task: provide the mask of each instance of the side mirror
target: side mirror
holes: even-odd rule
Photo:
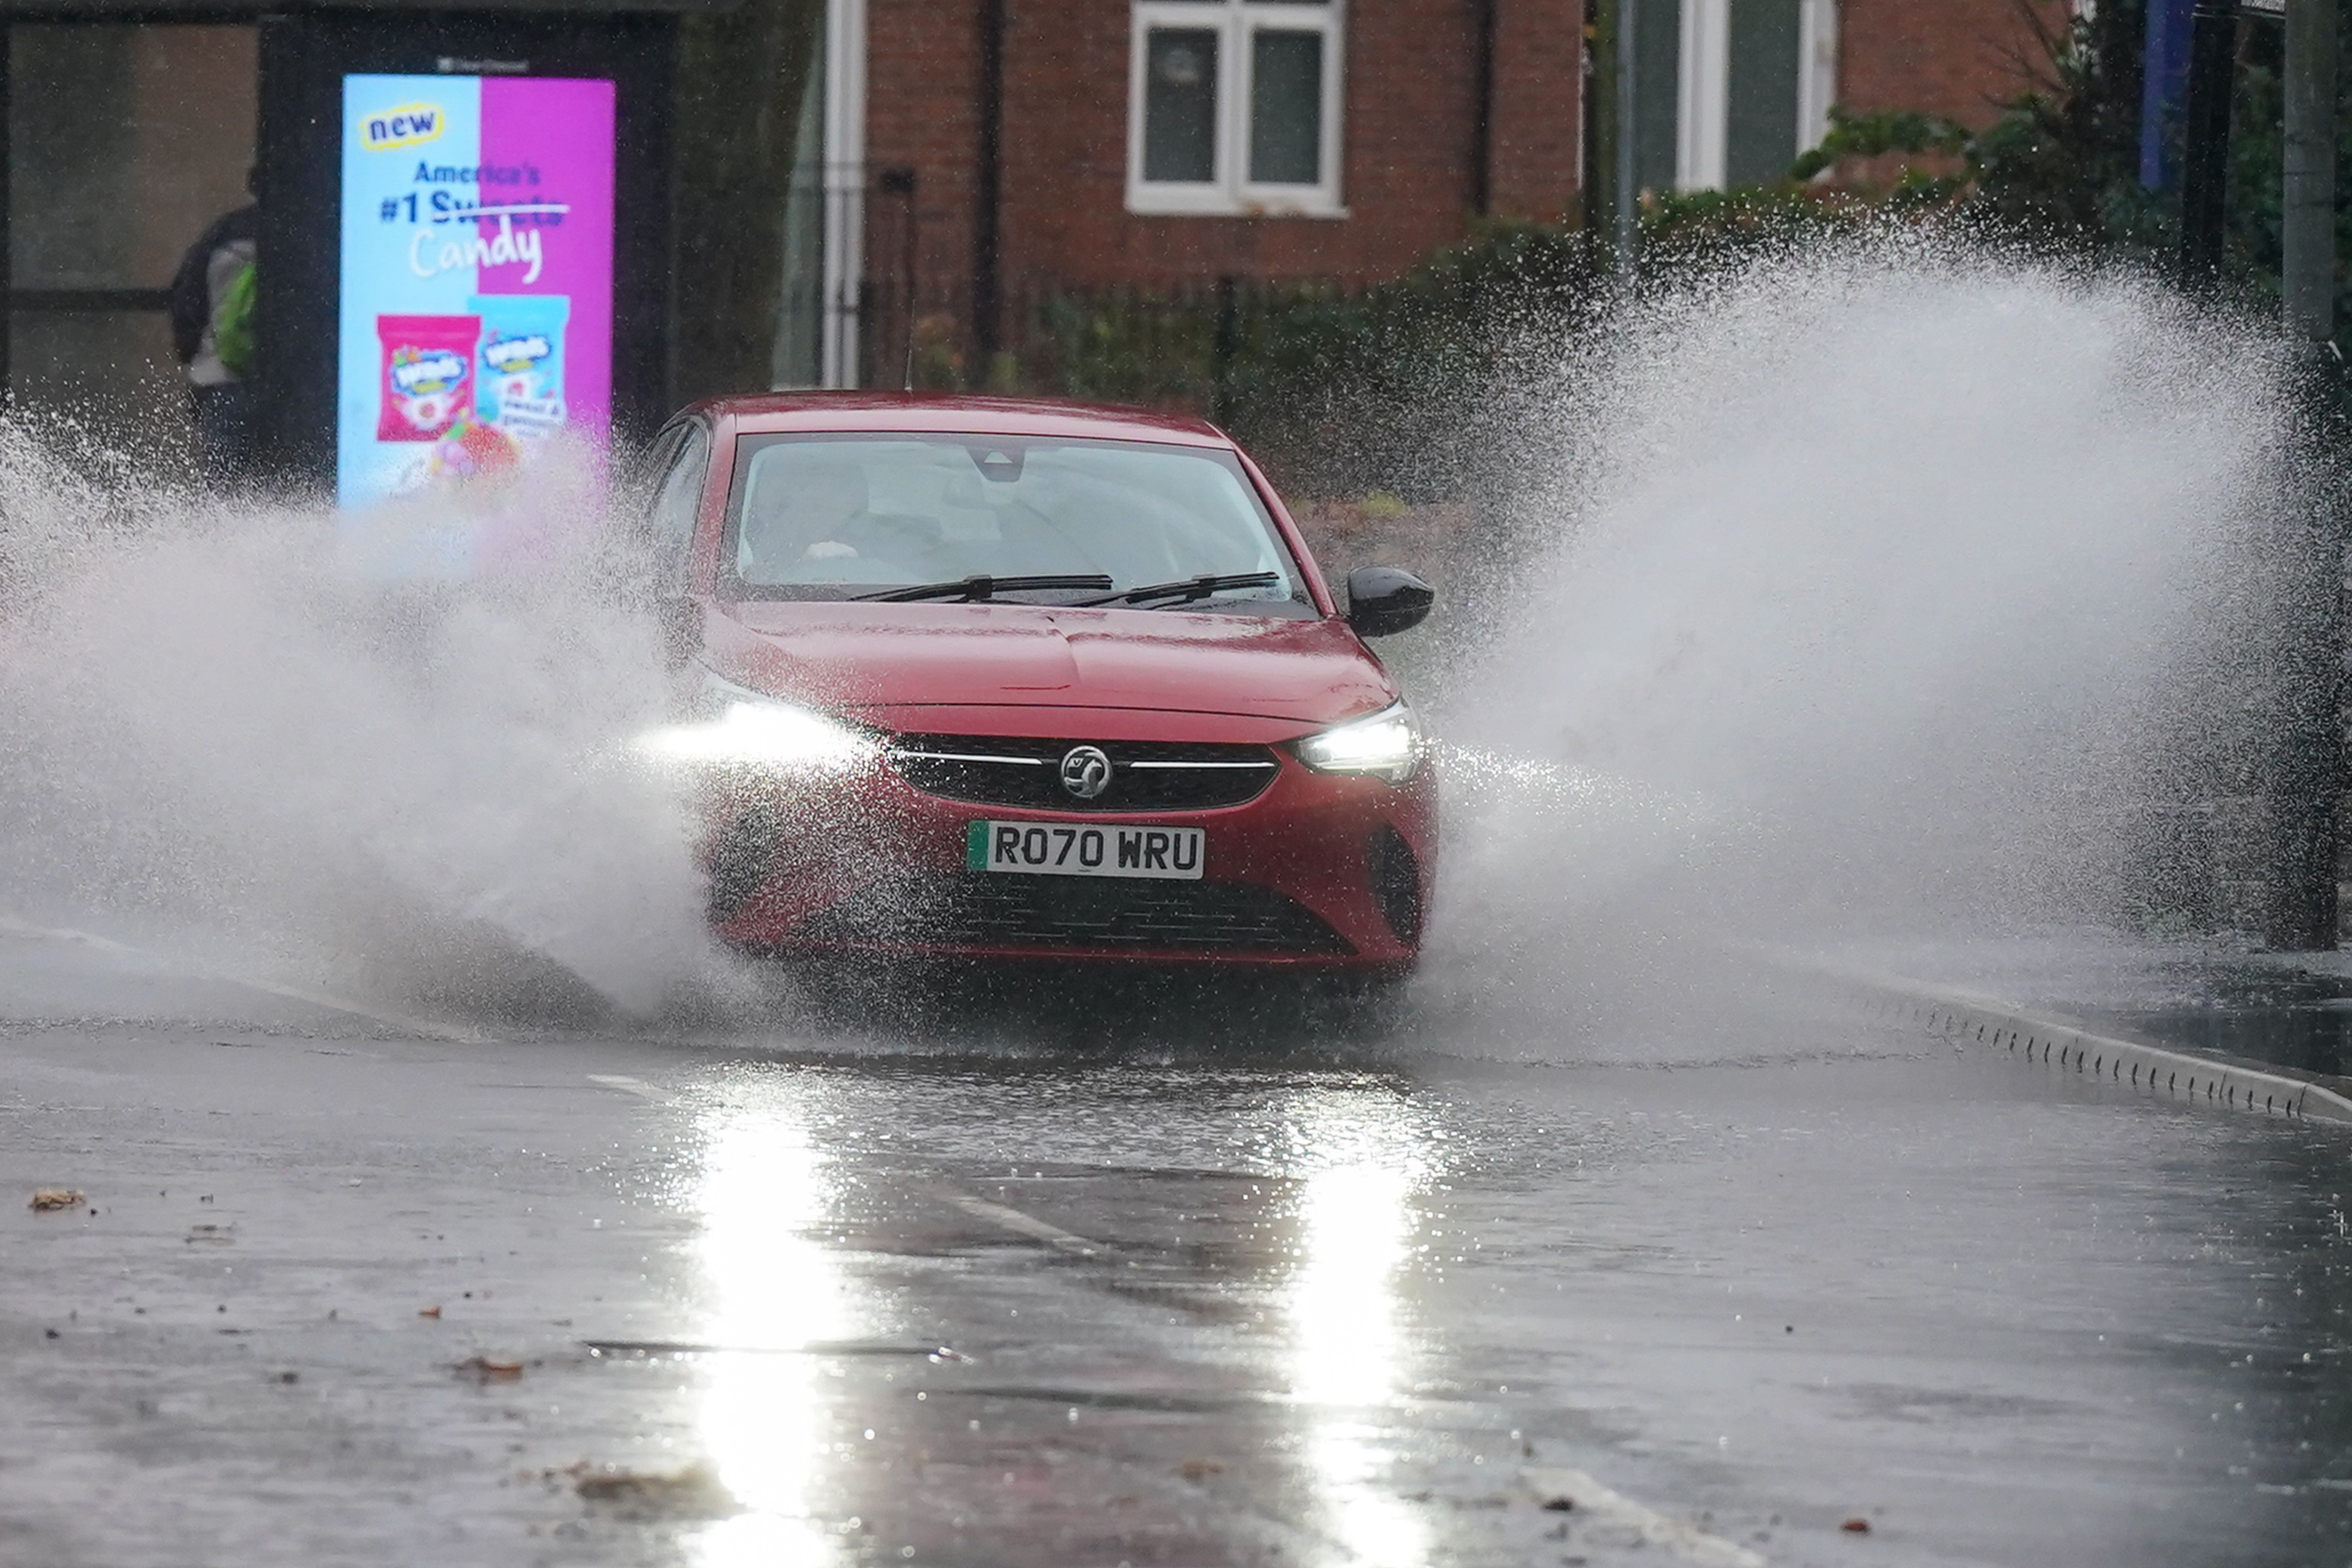
[[[1395,568],[1373,566],[1357,569],[1348,577],[1349,605],[1347,621],[1361,637],[1376,637],[1404,631],[1420,624],[1429,613],[1434,598],[1433,589],[1412,574]]]

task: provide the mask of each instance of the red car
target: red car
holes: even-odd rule
[[[1196,419],[1042,401],[877,394],[791,394],[728,397],[690,407],[652,446],[646,507],[676,651],[697,689],[691,712],[642,746],[705,777],[711,921],[720,939],[748,952],[1275,966],[1393,973],[1410,969],[1420,947],[1435,845],[1433,783],[1422,730],[1365,638],[1416,625],[1432,593],[1408,573],[1372,567],[1351,575],[1347,606],[1337,604],[1264,473],[1221,432]]]

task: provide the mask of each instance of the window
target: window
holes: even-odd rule
[[[1101,586],[1006,587],[999,597],[1081,604],[1110,593],[1210,576],[1258,577],[1205,594],[1192,608],[1286,617],[1313,613],[1286,548],[1235,458],[1216,449],[1120,441],[1051,440],[986,435],[749,437],[740,448],[721,591],[731,597],[794,600],[839,599],[964,578],[1076,574],[1097,577]]]
[[[1780,180],[1798,153],[1816,144],[1827,129],[1827,110],[1837,73],[1834,0],[1679,0],[1676,184],[1683,189],[1713,189]],[[1654,0],[1643,10],[1642,24],[1649,27],[1659,6]]]
[[[1128,193],[1130,211],[1151,214],[1340,216],[1339,180],[1344,0],[1136,0],[1133,8]]]

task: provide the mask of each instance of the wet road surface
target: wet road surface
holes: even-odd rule
[[[614,1037],[427,1039],[112,951],[19,935],[0,942],[0,1561],[11,1564],[518,1563],[2300,1563],[2352,1558],[2350,1141],[2340,1129],[2188,1110],[1874,1027],[1854,1011],[1730,1013],[1654,1063],[1478,1041],[1451,1014],[1375,1046],[1326,1038],[1202,1050],[905,1049],[792,1029],[699,1042]],[[30,1194],[72,1186],[82,1205],[36,1213]]]

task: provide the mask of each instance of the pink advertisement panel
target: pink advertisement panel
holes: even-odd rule
[[[520,259],[485,266],[479,269],[479,291],[484,297],[551,297],[569,300],[564,333],[562,394],[571,427],[602,445],[609,437],[611,419],[615,126],[614,85],[610,80],[488,78],[481,79],[481,155],[484,165],[535,171],[546,203],[566,210],[539,215],[547,230],[537,263]],[[498,220],[484,218],[482,235],[495,238]]]

